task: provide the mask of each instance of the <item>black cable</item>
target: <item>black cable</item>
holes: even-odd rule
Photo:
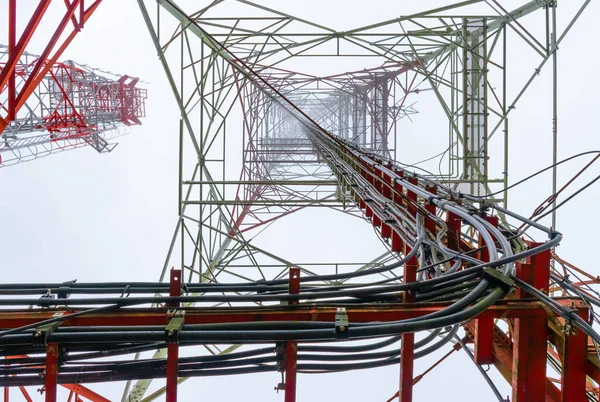
[[[0,337],[21,332],[41,326],[46,325],[63,322],[63,321],[85,315],[108,311],[117,310],[121,306],[117,305],[107,305],[109,306],[104,306],[90,309],[66,315],[55,317],[20,327],[10,329],[0,332]]]
[[[540,215],[535,217],[534,221],[538,221],[547,216],[553,212],[557,210],[585,190],[595,183],[596,181],[600,180],[600,175],[599,175],[575,192],[568,197],[563,201],[556,205],[556,207],[550,209],[543,214]]]
[[[494,383],[489,377],[486,372],[481,365],[475,363],[475,360],[473,355],[466,345],[464,341],[460,337],[456,336],[458,342],[469,357],[475,364],[478,369],[495,395],[499,402],[505,402],[505,400],[499,391]]]
[[[578,328],[595,341],[600,343],[600,335],[584,320],[578,315],[576,310],[571,310],[560,304],[534,287],[520,279],[515,277],[513,277],[516,283],[523,289],[537,298],[553,311]]]
[[[557,162],[546,167],[532,174],[509,186],[502,190],[483,196],[477,196],[473,195],[470,197],[481,198],[486,198],[494,196],[505,192],[545,172],[553,168],[571,160],[587,155],[592,154],[599,154],[600,151],[588,151],[576,154]]]

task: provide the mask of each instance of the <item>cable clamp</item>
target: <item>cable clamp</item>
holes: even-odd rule
[[[285,366],[284,362],[285,356],[285,345],[283,341],[279,341],[275,343],[275,351],[276,357],[277,371],[280,372],[284,372],[285,370]]]
[[[185,310],[169,310],[167,314],[170,319],[169,323],[165,328],[165,333],[167,337],[167,343],[179,343],[179,335],[181,331],[184,324]]]
[[[47,292],[40,297],[38,306],[42,307],[43,308],[50,308],[52,305],[52,301],[56,299],[57,295],[52,293],[51,289],[48,289]]]
[[[337,340],[347,340],[349,336],[348,335],[349,324],[348,317],[347,313],[345,308],[337,308],[335,319],[335,334]]]
[[[576,335],[577,333],[577,328],[572,322],[571,313],[567,313],[566,315],[570,318],[567,318],[565,323],[561,330],[562,333],[567,336],[572,335]]]
[[[61,286],[56,290],[57,298],[60,299],[65,299],[69,298],[70,294],[70,288],[66,286]]]
[[[33,337],[32,344],[35,346],[45,346],[48,344],[47,340],[49,335],[53,333],[60,325],[61,321],[56,322],[40,326],[35,329],[33,333]],[[61,317],[65,315],[62,311],[57,313],[53,314],[52,318]]]
[[[499,286],[507,293],[516,285],[513,279],[503,274],[495,268],[487,267],[483,269],[483,278],[486,279],[492,283]]]
[[[565,308],[564,313],[560,315],[565,319],[565,323],[561,330],[565,335],[577,335],[577,326],[576,324],[579,313],[578,309],[575,306],[573,302],[570,308]],[[564,278],[563,281],[564,283]]]
[[[256,281],[257,286],[255,287],[257,288],[256,293],[259,294],[263,294],[267,292],[268,288],[266,283],[266,279],[260,279]]]

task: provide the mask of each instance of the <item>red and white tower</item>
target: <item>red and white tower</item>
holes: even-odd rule
[[[51,1],[41,1],[17,41],[16,23],[17,5],[15,0],[10,0],[9,5],[9,46],[0,45],[0,167],[34,159],[57,152],[89,145],[99,152],[110,152],[117,144],[108,142],[114,137],[127,133],[126,126],[142,124],[139,119],[145,117],[146,90],[135,87],[140,79],[125,76],[118,76],[70,61],[58,62],[64,50],[83,26],[85,22],[101,1],[96,1],[86,7],[83,1],[66,2],[67,6],[62,19],[57,25],[54,34],[41,54],[37,55],[27,52],[28,45],[38,26],[42,20]]]

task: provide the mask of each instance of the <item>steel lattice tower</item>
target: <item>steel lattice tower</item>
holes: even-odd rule
[[[0,314],[0,341],[6,356],[17,356],[14,364],[7,361],[2,386],[46,385],[46,400],[54,401],[57,383],[90,400],[106,400],[78,382],[127,381],[122,401],[177,400],[177,381],[199,376],[281,371],[285,402],[295,402],[297,372],[328,372],[392,365],[400,367],[400,385],[391,387],[390,400],[411,401],[415,381],[414,359],[438,349],[465,350],[478,367],[493,364],[512,387],[511,401],[598,401],[600,370],[589,307],[599,301],[592,287],[599,281],[552,253],[562,236],[555,228],[555,197],[529,219],[508,209],[508,117],[546,63],[554,64],[553,89],[555,103],[557,48],[590,1],[582,1],[578,12],[562,33],[556,29],[556,2],[536,0],[509,11],[497,1],[467,1],[342,32],[247,0],[236,0],[236,16],[218,0],[202,8],[177,0],[137,0],[180,112],[179,209],[173,236],[157,283],[52,284],[33,312],[18,311],[18,318]],[[387,249],[369,263],[293,262],[253,240],[289,215],[312,208],[332,209],[368,222]],[[398,132],[401,120],[419,112],[412,99],[425,92],[434,94],[446,123],[447,163],[439,172],[422,171],[397,159],[403,143]],[[511,31],[538,57],[530,78],[515,94],[508,92],[507,58]],[[367,341],[351,363],[322,362],[326,352],[343,353],[358,346],[331,348],[327,341]],[[42,285],[25,284],[10,294],[17,304],[23,295],[40,293]],[[527,30],[526,19],[541,16],[547,30],[539,37]],[[136,356],[114,364],[94,360],[101,354]],[[198,351],[180,359],[180,348],[206,348],[213,356]],[[492,149],[503,151],[504,160],[491,164]],[[88,302],[76,295],[115,294]],[[151,382],[166,377],[166,386],[151,390]],[[118,118],[136,124],[130,108]],[[538,222],[539,218],[552,214],[552,228]],[[572,283],[566,272],[576,271],[583,279]],[[536,231],[536,242],[523,237],[528,229]],[[323,67],[320,60],[344,60]],[[128,87],[124,79],[107,85]],[[254,344],[272,345],[266,352]],[[141,352],[154,354],[138,361]],[[489,381],[498,400],[504,399]],[[553,194],[557,192],[555,166]]]
[[[111,152],[117,144],[107,142],[115,137],[128,133],[123,127],[141,124],[140,118],[145,117],[146,90],[136,87],[139,79],[126,76],[118,76],[71,61],[57,62],[66,47],[83,27],[85,21],[101,2],[97,1],[87,6],[81,1],[68,3],[62,20],[57,25],[55,33],[41,56],[27,52],[29,42],[42,21],[51,1],[41,1],[17,41],[16,22],[17,4],[12,0],[7,13],[10,17],[8,46],[0,45],[0,167],[12,165],[62,151],[90,145],[99,153]],[[72,26],[72,31],[65,39],[62,35],[66,34],[68,24]]]

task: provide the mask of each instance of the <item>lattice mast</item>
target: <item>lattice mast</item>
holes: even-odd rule
[[[86,7],[83,1],[66,2],[67,6],[63,18],[57,25],[55,34],[51,36],[46,47],[39,56],[28,52],[28,43],[45,14],[52,0],[41,1],[17,41],[16,23],[17,1],[10,0],[8,6],[8,45],[0,45],[0,167],[34,159],[56,152],[91,145],[98,153],[109,152],[117,145],[108,141],[114,137],[126,133],[125,126],[140,125],[140,118],[145,117],[146,90],[137,87],[139,79],[127,76],[118,76],[70,61],[62,62],[57,61],[66,47],[83,27],[86,20],[101,2],[97,1]],[[64,40],[60,40],[65,34],[70,23],[74,29]]]

